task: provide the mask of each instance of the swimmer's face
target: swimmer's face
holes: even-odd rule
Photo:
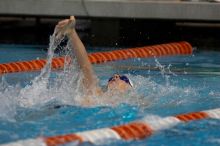
[[[131,89],[131,85],[127,83],[119,77],[121,76],[117,74],[115,74],[109,81],[107,85],[108,90],[120,92],[124,92],[130,89]]]

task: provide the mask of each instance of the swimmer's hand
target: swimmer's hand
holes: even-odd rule
[[[55,28],[55,36],[57,39],[61,38],[65,36],[69,36],[73,31],[74,30],[75,30],[76,21],[74,16],[70,16],[70,19],[65,19],[59,22],[58,23]]]

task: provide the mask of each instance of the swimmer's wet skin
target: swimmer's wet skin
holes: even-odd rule
[[[133,87],[133,85],[129,78],[127,76],[123,75],[116,74],[113,76],[108,80],[107,89],[111,91],[112,92],[119,92],[123,94]]]
[[[88,99],[92,96],[96,95],[101,96],[104,92],[98,83],[98,79],[96,75],[93,70],[91,63],[89,60],[88,55],[86,49],[84,45],[80,39],[75,29],[75,25],[76,21],[73,15],[72,17],[71,15],[70,19],[66,19],[61,21],[57,24],[55,28],[56,34],[57,37],[66,36],[71,44],[72,49],[76,57],[77,61],[78,64],[83,74],[83,81],[84,91],[86,98],[86,102],[91,101],[89,102],[90,104],[92,99]],[[119,92],[123,94],[125,92],[130,88],[132,87],[132,84],[126,76],[121,76],[116,74],[116,75],[111,78],[108,83],[107,88],[109,90],[112,92]]]
[[[127,76],[123,75],[122,76],[118,74],[116,74],[108,80],[108,83],[112,82],[116,80],[118,78],[123,81],[130,85],[132,88],[133,86],[133,84],[132,83]]]

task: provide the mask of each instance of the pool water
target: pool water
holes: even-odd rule
[[[116,72],[122,74],[126,74],[132,81],[134,85],[134,90],[131,97],[114,97],[116,102],[114,104],[98,103],[97,105],[89,107],[81,106],[73,99],[78,99],[80,95],[77,85],[77,78],[79,74],[77,68],[70,72],[60,70],[51,72],[49,80],[50,84],[46,86],[44,80],[37,81],[35,77],[39,76],[40,72],[20,73],[14,73],[2,75],[0,85],[0,144],[23,139],[34,138],[41,136],[50,136],[71,133],[88,130],[106,127],[110,127],[140,119],[145,116],[157,116],[162,117],[175,115],[183,113],[212,109],[220,107],[220,52],[208,51],[197,51],[192,55],[144,59],[132,59],[107,63],[98,65],[93,65],[96,73],[100,79],[100,85],[104,86],[110,76]],[[117,141],[105,144],[110,146],[115,145],[129,146],[138,145],[146,145],[150,146],[159,145],[175,146],[198,145],[202,146],[211,145],[220,145],[220,121],[213,119],[205,119],[207,120],[194,121],[180,124],[172,128],[155,133],[150,137],[143,140],[135,141]],[[0,63],[4,63],[14,61],[28,60],[42,58],[46,58],[47,52],[44,50],[45,46],[0,45]],[[88,48],[89,52],[105,50],[108,48]],[[87,143],[82,145],[91,145]]]

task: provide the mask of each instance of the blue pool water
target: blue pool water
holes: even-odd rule
[[[110,127],[139,119],[145,116],[158,116],[162,117],[195,111],[201,111],[220,107],[220,52],[208,51],[195,51],[193,55],[189,56],[181,56],[144,59],[133,59],[102,64],[94,66],[95,71],[100,79],[100,83],[103,87],[111,75],[115,72],[128,75],[134,83],[134,92],[132,97],[114,97],[116,102],[113,104],[100,103],[95,106],[89,107],[82,107],[74,100],[79,93],[77,93],[75,81],[69,82],[69,76],[74,76],[77,72],[77,67],[72,73],[62,74],[62,71],[53,71],[50,75],[50,85],[46,86],[41,82],[37,82],[33,85],[34,78],[40,74],[40,72],[6,74],[1,77],[0,96],[0,144],[23,139],[64,134],[106,127]],[[153,146],[157,145],[176,146],[197,145],[201,146],[212,145],[220,145],[220,120],[207,119],[206,120],[194,121],[178,125],[169,129],[155,133],[150,137],[146,139],[138,141],[118,141],[105,145],[120,145],[124,146],[143,145]],[[44,46],[24,46],[0,45],[0,63],[15,61],[28,60],[46,57],[47,53]],[[99,50],[106,50],[106,48],[89,48],[90,52]],[[62,80],[62,86],[58,86],[58,80]],[[32,100],[27,103],[27,98]],[[91,145],[87,143],[85,145]]]

